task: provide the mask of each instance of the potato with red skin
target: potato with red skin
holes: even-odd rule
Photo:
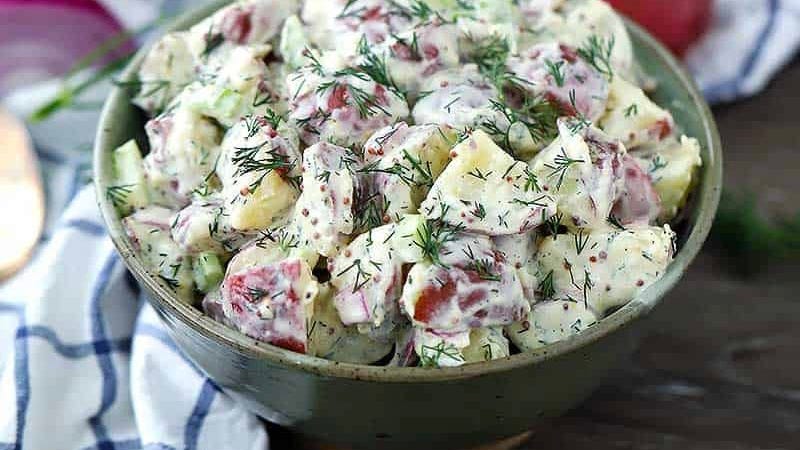
[[[462,331],[481,327],[506,325],[521,319],[531,308],[524,296],[522,286],[515,270],[504,263],[490,262],[492,275],[482,274],[475,270],[467,270],[454,267],[447,268],[427,263],[416,264],[409,273],[400,302],[401,307],[415,326],[443,331]]]
[[[404,33],[392,35],[386,43],[387,49],[381,51],[387,55],[387,63],[392,79],[402,88],[414,96],[419,95],[423,82],[432,75],[442,70],[460,66],[458,35],[458,27],[454,24],[434,20],[419,25]]]
[[[579,56],[576,49],[567,45],[554,43],[536,45],[523,51],[520,56],[510,58],[508,65],[509,69],[524,81],[520,86],[530,91],[530,94],[541,96],[560,107],[568,115],[579,114],[591,121],[598,119],[605,111],[609,90],[609,84],[605,77]]]
[[[280,125],[277,130],[265,116],[248,116],[241,120],[227,132],[221,146],[221,154],[216,166],[216,172],[221,182],[225,213],[232,228],[239,230],[262,230],[274,225],[284,223],[299,194],[293,180],[300,175],[301,154],[299,147],[299,140],[294,130]]]
[[[343,74],[333,70],[329,75],[324,68],[305,67],[287,76],[288,92],[292,93],[289,103],[289,118],[299,130],[300,136],[304,143],[311,145],[321,141],[326,141],[346,147],[353,145],[363,145],[373,132],[407,117],[409,112],[406,100],[386,86],[377,83],[365,75],[356,76]]]
[[[649,174],[642,169],[636,159],[629,155],[625,155],[622,160],[622,168],[624,175],[624,185],[612,210],[612,214],[624,225],[636,224],[641,225],[654,224],[661,212],[661,202],[659,194],[654,187]]]
[[[420,205],[431,187],[449,161],[449,155],[452,144],[456,139],[456,133],[450,127],[431,124],[410,126],[403,122],[376,131],[364,146],[365,163],[361,179],[366,184],[371,195],[379,195],[384,199],[386,216],[395,223],[408,214],[416,214]]]
[[[453,226],[459,226],[470,232],[491,236],[523,233],[535,228],[557,211],[554,199],[548,192],[543,192],[526,164],[516,160],[497,145],[488,134],[481,130],[476,130],[451,150],[451,161],[433,185],[427,197],[421,204],[420,212],[427,219],[440,220]]]
[[[395,235],[396,225],[390,224],[373,229],[359,236],[337,255],[329,260],[328,269],[331,274],[331,284],[336,290],[333,301],[343,323],[348,326],[358,324],[378,328],[388,321],[390,329],[400,320],[397,302],[403,286],[403,262],[394,250],[392,239]]]
[[[323,256],[332,257],[349,241],[349,236],[354,230],[354,207],[358,185],[357,174],[363,163],[360,157],[351,150],[325,142],[320,142],[304,150],[302,167],[303,177],[301,194],[296,203],[289,228],[301,241],[302,245],[313,249]]]
[[[221,287],[223,312],[228,321],[243,333],[255,339],[300,353],[305,353],[307,346],[307,320],[312,314],[314,301],[318,292],[318,286],[311,273],[311,269],[304,260],[291,258],[246,269],[239,272],[227,275]]]
[[[392,13],[391,5],[385,0],[306,0],[304,4],[301,17],[308,26],[312,43],[322,49],[335,49],[348,56],[354,52],[358,41],[364,36],[371,47],[390,41],[391,36],[407,29],[410,25],[409,19],[399,14]]]
[[[612,82],[606,111],[599,121],[599,126],[609,135],[622,141],[629,150],[634,150],[641,146],[662,141],[673,134],[675,127],[674,119],[669,111],[659,106],[650,99],[641,88],[625,80],[620,76],[616,76]]]
[[[577,124],[568,120],[560,119],[558,123],[559,137],[530,161],[530,171],[536,175],[543,191],[551,193],[555,197],[562,224],[570,228],[601,229],[607,227],[607,220],[622,187],[621,159],[625,153],[625,147],[602,134],[600,130],[591,127],[575,128]]]
[[[144,263],[154,275],[158,279],[167,285],[173,290],[181,301],[190,304],[194,302],[194,279],[192,275],[191,257],[171,238],[170,227],[174,217],[174,211],[156,206],[148,206],[123,219],[122,224],[129,239],[136,250],[140,255]]]
[[[193,27],[192,33],[213,36],[219,34],[229,45],[252,46],[266,44],[279,33],[284,20],[298,10],[299,6],[297,0],[247,0],[237,2],[220,10],[207,20]]]

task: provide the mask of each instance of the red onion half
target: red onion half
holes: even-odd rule
[[[95,0],[0,0],[0,97],[16,87],[63,75],[83,57],[114,36],[119,36],[123,29],[122,25]],[[133,43],[128,43],[98,60],[98,65],[133,51]]]

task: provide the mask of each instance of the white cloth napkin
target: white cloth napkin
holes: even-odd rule
[[[190,450],[267,449],[269,440],[260,421],[223,393],[182,356],[151,309],[141,299],[136,283],[128,276],[105,231],[95,205],[93,190],[85,187],[91,157],[84,148],[91,142],[98,112],[63,112],[44,124],[30,126],[47,184],[49,217],[46,235],[32,263],[19,275],[0,287],[0,450],[86,450],[185,449]],[[711,101],[731,100],[758,92],[794,54],[800,41],[800,0],[718,0],[713,30],[688,55],[687,62]],[[175,1],[107,0],[110,11],[136,11],[140,13],[119,19],[132,27],[146,22],[165,8],[175,9]],[[31,99],[47,97],[56,86],[46,85],[16,93],[2,102],[5,106],[23,117],[37,104]],[[100,86],[90,93],[88,101],[102,99],[108,86]]]
[[[19,275],[0,289],[0,445],[0,449],[43,450],[97,449],[210,450],[231,449],[262,450],[267,449],[267,436],[261,421],[233,401],[183,357],[167,334],[152,308],[144,306],[137,284],[126,271],[102,224],[91,187],[82,189],[61,218],[48,242],[40,249],[33,262]]]

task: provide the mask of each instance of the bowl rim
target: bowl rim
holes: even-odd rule
[[[287,368],[327,377],[378,382],[397,382],[402,383],[446,381],[498,373],[536,364],[579,349],[598,340],[648,313],[678,281],[698,253],[709,233],[719,203],[722,178],[722,153],[720,137],[710,109],[692,78],[666,48],[640,27],[625,18],[627,29],[642,46],[665,64],[689,95],[689,100],[702,118],[702,126],[708,146],[708,158],[704,158],[700,185],[695,192],[697,213],[696,220],[686,241],[662,277],[627,304],[595,325],[568,339],[534,350],[487,362],[468,364],[458,367],[434,368],[372,366],[338,362],[294,352],[255,340],[206,316],[196,307],[182,302],[160,282],[150,275],[135,253],[122,226],[122,219],[105,195],[105,188],[110,182],[111,150],[121,143],[114,141],[113,125],[117,109],[131,104],[125,88],[115,86],[106,100],[99,120],[93,155],[94,182],[98,206],[113,242],[124,262],[148,293],[150,302],[201,336],[246,357],[260,359]],[[205,18],[230,1],[220,0],[182,14],[164,32],[183,30]],[[128,80],[135,75],[149,48],[142,48],[121,74],[121,79]]]

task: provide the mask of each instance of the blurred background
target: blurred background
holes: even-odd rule
[[[799,448],[800,418],[800,276],[800,159],[798,117],[800,106],[800,62],[793,57],[799,36],[800,6],[789,0],[673,0],[609,0],[612,5],[647,28],[688,64],[712,103],[724,143],[725,189],[721,209],[709,243],[684,279],[652,315],[652,331],[633,360],[576,411],[535,432],[526,448],[762,449]],[[46,241],[63,208],[90,179],[92,136],[103,98],[132,52],[146,41],[163,22],[196,2],[173,0],[0,0],[0,204],[6,206],[0,216],[0,280],[25,264],[35,244]],[[753,47],[737,47],[741,42],[756,42]]]

